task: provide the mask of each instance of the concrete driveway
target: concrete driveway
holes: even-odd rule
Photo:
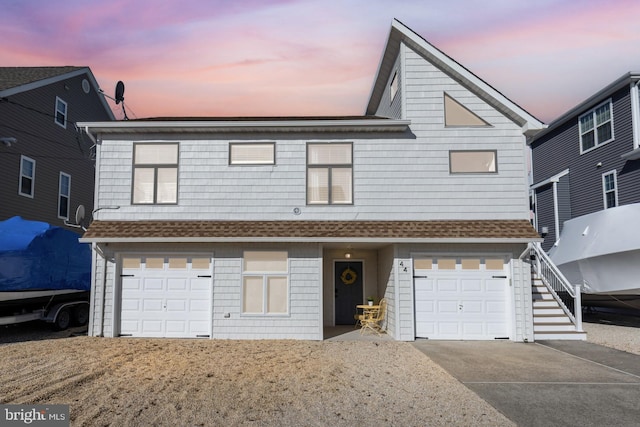
[[[486,342],[421,340],[415,342],[415,347],[421,351],[475,393],[520,426],[640,426],[640,356],[581,341],[553,341],[524,344],[505,341]]]

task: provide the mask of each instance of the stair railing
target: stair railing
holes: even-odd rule
[[[529,243],[528,250],[522,254],[529,254],[529,259],[535,274],[539,277],[575,326],[576,331],[582,332],[582,313],[580,285],[572,285],[544,251],[539,243]]]

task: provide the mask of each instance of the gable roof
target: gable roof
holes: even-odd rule
[[[585,100],[575,106],[551,122],[546,129],[535,135],[532,139],[528,141],[529,144],[542,137],[561,125],[592,108],[612,95],[619,90],[630,85],[640,83],[640,71],[626,73]]]
[[[484,81],[399,21],[394,18],[387,42],[377,72],[366,109],[366,114],[375,114],[384,92],[400,49],[401,44],[405,44],[447,74],[466,87],[490,105],[523,128],[524,133],[529,136],[534,134],[545,127],[543,123]]]
[[[486,242],[524,243],[541,240],[529,221],[525,220],[446,220],[424,221],[229,221],[108,221],[94,220],[81,239],[81,242],[277,242],[377,242],[397,243],[410,242],[448,242],[453,243]]]
[[[83,66],[47,66],[43,67],[0,67],[0,97],[5,97],[35,89],[84,74],[103,105],[104,108],[108,113],[113,121],[114,118],[113,113],[102,94],[99,86],[89,67]]]
[[[35,84],[39,86],[43,86],[50,83],[64,79],[69,78],[66,74],[73,73],[74,75],[81,74],[77,71],[88,70],[88,67],[66,66],[60,66],[58,67],[0,67],[0,91],[4,91],[8,89],[18,89],[22,86],[30,84]]]

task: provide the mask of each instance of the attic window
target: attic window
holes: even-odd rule
[[[67,103],[58,97],[56,97],[55,111],[55,115],[54,120],[56,124],[66,129],[67,115]]]
[[[398,91],[398,76],[397,72],[395,72],[390,84],[390,99],[392,103]]]
[[[446,93],[444,93],[444,105],[445,127],[486,127],[491,125],[468,109],[456,100]]]

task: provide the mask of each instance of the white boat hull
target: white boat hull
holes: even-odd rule
[[[580,285],[584,294],[623,296],[635,296],[640,299],[640,204],[633,204],[605,210],[566,221],[559,239],[549,252],[549,256],[569,281],[575,285]]]

